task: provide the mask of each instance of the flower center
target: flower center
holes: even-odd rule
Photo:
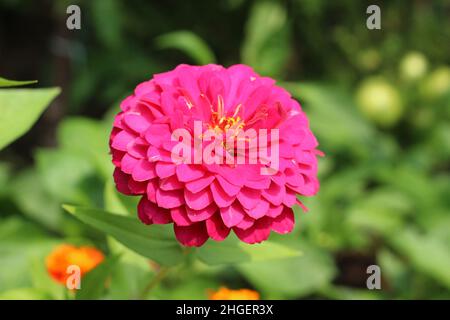
[[[210,130],[213,130],[218,133],[225,133],[229,130],[233,130],[233,135],[236,135],[244,128],[245,124],[244,122],[238,114],[242,105],[240,104],[237,106],[233,115],[229,116],[225,115],[224,104],[223,99],[219,94],[218,98],[217,111],[212,111],[211,116],[211,120],[208,126]]]

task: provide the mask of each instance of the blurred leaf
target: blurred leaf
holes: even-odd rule
[[[93,300],[101,298],[105,291],[105,284],[111,273],[113,269],[116,265],[119,258],[118,256],[113,256],[107,258],[100,264],[92,270],[87,273],[82,277],[81,282],[81,286],[79,290],[76,290],[76,294],[75,296],[77,300]]]
[[[158,299],[181,300],[205,300],[208,296],[208,292],[217,288],[221,285],[220,280],[210,276],[202,274],[195,275],[191,275],[185,278],[180,279],[173,284],[172,285],[160,286],[153,291],[150,297],[154,297]]]
[[[411,200],[399,191],[385,188],[387,189],[376,190],[353,204],[350,210],[348,218],[348,222],[364,232],[366,230],[373,230],[383,235],[388,235],[402,227],[405,216],[413,207]]]
[[[331,285],[320,290],[321,294],[330,299],[339,300],[372,300],[383,299],[383,293],[378,290],[359,289],[341,286],[335,286]]]
[[[47,293],[46,292],[39,289],[31,288],[17,288],[6,292],[0,293],[0,300],[46,300],[51,299],[51,296]]]
[[[93,16],[92,22],[93,20],[98,40],[102,42],[107,47],[118,48],[122,41],[122,11],[121,2],[117,0],[103,0],[101,1],[93,1],[89,2],[92,7],[91,12]]]
[[[59,94],[60,90],[59,88],[50,88],[46,89],[14,89],[0,90],[0,150],[27,132],[45,109],[55,97]]]
[[[53,280],[47,271],[44,261],[41,257],[32,257],[28,268],[31,277],[31,281],[33,288],[38,289],[48,294],[53,299],[57,299],[59,300],[64,299],[64,295],[66,287],[57,282]]]
[[[424,236],[411,229],[406,229],[392,235],[390,239],[390,243],[399,253],[403,255],[421,272],[436,280],[439,284],[450,288],[450,247],[436,239],[431,235]]]
[[[213,241],[209,241],[204,245],[197,249],[196,253],[199,259],[205,263],[211,265],[226,264],[275,259],[293,257],[301,255],[300,251],[285,246],[280,244],[269,241],[265,241],[259,244],[250,245],[238,240],[235,236],[229,236],[226,240],[219,242]]]
[[[34,84],[38,82],[37,80],[26,81],[22,81],[10,80],[0,77],[0,87],[7,87],[22,86],[32,84]]]
[[[116,267],[114,267],[111,273],[111,279],[106,299],[134,299],[140,295],[143,289],[147,284],[151,275],[149,260],[142,256],[141,256],[122,245],[123,250],[120,251],[120,259],[117,263]]]
[[[330,86],[308,83],[283,83],[282,85],[288,90],[302,103],[306,103],[307,107],[305,110],[310,122],[312,130],[318,137],[319,141],[326,151],[329,150],[335,152],[345,149],[354,154],[361,156],[366,156],[372,151],[370,147],[377,142],[374,129],[357,112],[351,98],[341,91]],[[377,151],[379,147],[377,144]]]
[[[110,160],[108,144],[110,130],[106,130],[101,122],[86,118],[78,117],[73,117],[64,120],[58,129],[58,140],[62,147],[75,152],[79,152],[84,158],[88,157],[93,163],[105,179],[111,177],[112,165]]]
[[[202,65],[211,63],[215,63],[216,60],[212,51],[208,46],[200,37],[193,33],[189,31],[177,31],[166,34],[160,36],[155,40],[158,47],[162,49],[177,49],[183,52],[194,60],[195,63]]]
[[[30,263],[36,259],[41,261],[44,264],[45,257],[54,246],[58,244],[58,240],[48,236],[45,231],[41,230],[31,223],[21,218],[15,217],[0,220],[0,292],[14,288],[23,287],[29,287],[32,283],[32,276],[29,271],[31,267]]]
[[[250,15],[245,28],[245,39],[242,48],[242,59],[243,63],[250,65],[258,72],[266,76],[279,76],[283,67],[286,65],[286,61],[290,52],[289,35],[287,25],[287,15],[286,10],[280,2],[276,1],[267,1],[263,0],[254,2]]]
[[[124,195],[118,192],[112,179],[109,179],[105,185],[104,196],[105,210],[111,212],[118,213],[116,214],[130,215],[135,216],[137,211],[137,206],[139,201],[139,197],[132,197]]]
[[[54,150],[39,149],[36,155],[37,168],[41,178],[42,185],[52,196],[61,201],[71,201],[88,205],[96,205],[99,201],[94,197],[101,198],[102,188],[100,183],[95,181],[93,164],[83,155],[69,149],[58,149]]]
[[[10,184],[10,189],[14,200],[16,204],[26,216],[55,231],[60,229],[63,217],[59,201],[52,197],[46,191],[42,186],[42,182],[38,174],[35,170],[30,169],[20,172]]]
[[[259,262],[245,263],[237,266],[238,268],[250,283],[268,299],[293,298],[306,296],[313,293],[329,283],[334,277],[336,273],[332,258],[324,251],[311,245],[302,242],[296,245],[304,252],[303,256],[279,260]]]
[[[158,225],[146,226],[135,218],[112,214],[102,210],[64,205],[64,209],[85,223],[110,235],[129,248],[142,255],[163,265],[174,265],[180,263],[183,257],[183,250],[169,230],[167,226]]]

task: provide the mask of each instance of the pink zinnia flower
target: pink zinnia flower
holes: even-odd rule
[[[137,86],[134,93],[121,103],[121,112],[116,116],[110,140],[113,162],[115,166],[114,177],[117,188],[122,194],[142,196],[137,209],[140,220],[146,224],[162,224],[173,223],[176,238],[185,246],[201,246],[209,238],[219,241],[225,239],[232,230],[242,241],[252,244],[266,240],[272,231],[283,234],[290,232],[294,225],[293,205],[298,204],[305,210],[297,195],[312,196],[318,191],[319,185],[317,177],[317,141],[309,128],[308,121],[298,102],[294,100],[286,90],[275,85],[274,79],[259,76],[250,68],[244,65],[235,65],[227,68],[217,65],[195,66],[181,65],[172,71],[155,75],[152,79]],[[171,141],[172,133],[181,127],[193,133],[194,121],[202,121],[204,131],[209,129],[225,134],[228,130],[267,129],[279,129],[279,169],[274,175],[262,175],[260,169],[269,164],[238,164],[174,163],[170,154],[177,141]]]

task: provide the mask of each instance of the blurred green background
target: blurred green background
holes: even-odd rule
[[[117,208],[117,197],[112,187],[107,141],[113,113],[118,112],[118,102],[132,91],[136,84],[152,77],[154,73],[170,70],[180,63],[199,64],[214,62],[227,66],[237,63],[248,64],[261,74],[273,77],[299,100],[326,155],[319,163],[321,190],[317,196],[304,202],[311,210],[305,214],[298,210],[296,230],[288,236],[270,238],[303,250],[301,257],[212,267],[194,261],[174,271],[146,297],[168,299],[205,299],[207,290],[221,286],[254,288],[266,299],[336,298],[341,299],[450,299],[450,1],[411,1],[304,1],[224,0],[172,1],[116,0],[64,1],[0,0],[0,76],[11,79],[39,79],[38,87],[59,86],[63,91],[28,133],[0,152],[0,298],[64,298],[63,288],[51,281],[45,271],[44,258],[57,243],[92,244],[108,254],[112,242],[103,234],[83,224],[62,210],[62,202],[109,209]],[[126,250],[111,270],[108,289],[91,298],[135,298],[154,273],[147,260]],[[79,4],[82,13],[81,30],[68,30],[66,9],[69,4]],[[366,267],[373,264],[381,266],[382,290],[368,290]],[[381,7],[381,30],[368,30],[366,8],[375,3]],[[132,207],[134,200],[120,197],[122,207]]]

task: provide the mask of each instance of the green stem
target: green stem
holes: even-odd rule
[[[169,267],[161,267],[160,269],[151,280],[145,287],[142,291],[140,297],[140,299],[146,299],[146,298],[152,289],[157,286],[162,279],[167,275],[170,269]]]

